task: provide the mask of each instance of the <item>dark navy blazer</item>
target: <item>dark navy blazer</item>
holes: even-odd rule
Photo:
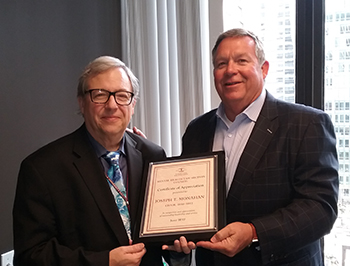
[[[129,245],[128,238],[100,162],[87,136],[84,125],[75,132],[45,146],[26,158],[21,164],[13,212],[14,224],[14,235],[15,265],[25,266],[36,265],[59,266],[70,265],[74,266],[83,265],[108,265],[109,251],[117,247]],[[140,198],[140,191],[144,165],[145,160],[163,160],[166,156],[164,150],[151,142],[132,133],[127,132],[125,136],[125,150],[127,158],[129,183],[128,188],[130,207],[131,225],[133,229]],[[141,265],[163,265],[161,255],[163,255],[160,247],[148,248]]]
[[[245,249],[233,258],[229,258],[221,254],[202,249],[197,249],[197,265],[228,265],[281,265],[316,266],[323,265],[320,239],[331,230],[337,216],[338,180],[338,165],[336,147],[336,140],[332,123],[328,115],[319,110],[301,105],[288,103],[275,99],[271,94],[267,93],[266,99],[240,160],[233,181],[228,193],[226,204],[227,224],[237,221],[244,222],[252,222],[257,229],[260,248],[253,247]],[[188,126],[183,136],[183,155],[195,154],[212,150],[216,124],[216,110],[213,110],[193,120]]]

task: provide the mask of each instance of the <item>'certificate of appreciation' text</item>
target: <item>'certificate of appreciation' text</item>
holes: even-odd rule
[[[188,231],[192,233],[200,231],[217,230],[216,211],[216,205],[215,195],[216,191],[215,178],[215,172],[216,166],[214,157],[175,161],[160,164],[152,163],[149,169],[148,181],[146,192],[147,197],[144,203],[143,216],[141,226],[140,236],[144,237],[162,234],[177,234]]]

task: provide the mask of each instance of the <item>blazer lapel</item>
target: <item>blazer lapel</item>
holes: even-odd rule
[[[137,216],[137,211],[139,206],[140,200],[140,195],[143,170],[143,161],[141,152],[136,148],[136,141],[134,140],[125,133],[125,146],[128,165],[128,177],[129,181],[128,188],[128,197],[131,208],[130,207],[131,228],[134,228],[134,224]]]
[[[128,245],[129,243],[126,232],[114,199],[107,182],[101,164],[89,142],[88,138],[84,130],[81,130],[80,134],[77,136],[73,152],[78,155],[77,159],[73,162],[89,190],[94,198],[96,203],[121,245]]]
[[[208,120],[207,127],[206,129],[202,131],[198,134],[198,138],[200,139],[198,147],[195,148],[199,149],[199,153],[204,153],[210,151],[212,151],[214,140],[215,133],[217,120],[216,111],[218,109],[213,109],[215,110],[211,111],[211,115]]]
[[[260,114],[245,148],[242,154],[232,183],[228,195],[228,200],[237,200],[249,181],[257,165],[269,144],[279,125],[277,112],[276,103],[273,97],[267,92],[266,99]]]

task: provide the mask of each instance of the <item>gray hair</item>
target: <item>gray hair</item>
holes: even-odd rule
[[[108,56],[102,56],[95,59],[86,66],[84,70],[79,79],[77,90],[77,96],[82,98],[88,89],[88,83],[89,79],[112,68],[122,68],[126,73],[131,83],[132,89],[133,94],[134,92],[134,97],[137,98],[139,93],[139,81],[130,69],[120,60],[114,57]]]
[[[213,65],[215,60],[218,47],[223,40],[227,38],[236,37],[240,37],[247,36],[253,39],[255,43],[255,53],[258,59],[259,64],[262,65],[265,61],[265,54],[263,44],[255,34],[247,30],[240,28],[235,28],[230,30],[229,30],[220,34],[217,40],[213,49],[212,50],[212,59]]]

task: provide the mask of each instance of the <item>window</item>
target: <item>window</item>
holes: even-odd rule
[[[294,77],[294,69],[285,69],[285,75],[293,75]]]
[[[288,67],[293,67],[293,71],[294,69],[294,61],[285,61],[285,66]]]
[[[332,110],[332,102],[326,102],[325,105],[325,110],[330,111]]]
[[[349,146],[349,129],[350,85],[348,81],[350,66],[350,56],[349,52],[350,42],[350,26],[349,22],[350,18],[350,6],[348,1],[336,0],[325,0],[325,14],[326,18],[325,25],[328,34],[325,37],[325,58],[328,67],[333,68],[334,73],[324,72],[325,83],[329,82],[335,85],[331,87],[325,87],[325,93],[324,98],[327,105],[332,104],[336,107],[334,111],[329,108],[325,108],[325,112],[332,113],[334,118],[333,123],[337,124],[338,132],[337,135],[339,160],[342,160],[339,166],[339,172],[340,190],[338,203],[339,209],[338,219],[333,228],[331,234],[325,237],[325,265],[339,265],[346,266],[350,265],[350,253],[347,251],[349,247],[350,237],[348,231],[349,219],[346,213],[350,213],[350,200],[349,187],[350,183],[349,172],[350,166],[349,155],[350,151]],[[339,59],[334,60],[336,53]]]
[[[349,189],[344,189],[343,191],[343,195],[347,197],[349,197],[350,193],[349,195]]]
[[[286,77],[285,80],[285,84],[294,84],[294,77]]]
[[[340,191],[339,196],[339,210],[338,219],[329,235],[325,236],[325,266],[337,265],[342,266],[350,266],[350,253],[349,249],[350,237],[349,227],[350,223],[348,213],[350,213],[350,179],[349,175],[350,167],[349,155],[350,151],[349,145],[350,127],[350,84],[349,80],[350,64],[350,4],[348,0],[325,0],[325,11],[323,23],[305,21],[302,25],[313,25],[312,33],[324,30],[324,44],[319,40],[311,44],[313,37],[306,41],[312,47],[319,46],[321,50],[317,50],[314,55],[307,59],[309,61],[319,57],[319,54],[324,53],[324,73],[316,77],[318,85],[313,88],[309,86],[302,87],[298,82],[307,82],[311,77],[315,79],[314,69],[306,70],[301,66],[296,53],[295,35],[299,35],[299,40],[306,40],[310,35],[303,26],[298,28],[296,24],[300,21],[301,13],[305,11],[305,17],[323,16],[323,11],[321,7],[323,1],[287,0],[264,1],[260,0],[248,0],[242,1],[222,0],[232,7],[225,6],[227,10],[233,10],[233,6],[240,6],[242,13],[234,17],[226,18],[224,9],[224,30],[237,26],[243,26],[249,28],[262,37],[266,47],[273,47],[273,50],[266,52],[266,57],[270,62],[270,69],[266,84],[267,89],[277,98],[293,102],[295,101],[321,108],[329,115],[333,122],[337,136],[337,143],[338,155],[342,161],[339,166]],[[310,97],[296,97],[296,89],[301,96],[305,90]],[[302,5],[306,2],[313,4],[306,8]],[[296,66],[304,70],[296,72]],[[309,51],[305,50],[305,55],[310,55]],[[264,18],[258,14],[264,12]],[[308,72],[304,77],[301,72]],[[299,50],[304,50],[303,44]],[[295,6],[299,6],[296,13]],[[298,11],[298,19],[295,18]],[[315,80],[309,83],[315,84]],[[298,79],[297,75],[302,75]]]
[[[294,86],[292,87],[286,87],[285,92],[287,94],[294,94],[295,90]]]
[[[328,52],[327,52],[326,56],[326,60],[329,61],[331,61],[333,57],[332,54],[332,52],[330,51]]]
[[[236,27],[243,27],[251,30],[259,36],[264,43],[266,57],[270,64],[269,74],[266,79],[266,88],[278,98],[291,102],[295,102],[295,16],[296,0],[286,0],[282,1],[278,0],[265,1],[257,0],[235,1],[229,0],[223,0],[224,30]]]

